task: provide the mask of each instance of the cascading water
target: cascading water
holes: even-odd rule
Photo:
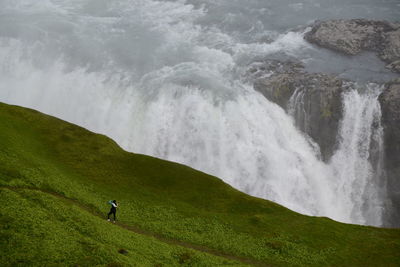
[[[386,198],[386,187],[383,166],[383,129],[381,125],[381,110],[378,97],[382,91],[381,87],[375,84],[367,84],[365,88],[361,88],[356,84],[347,83],[345,86],[353,89],[343,92],[343,117],[338,135],[338,147],[328,164],[333,173],[329,179],[334,179],[332,183],[324,187],[331,189],[334,196],[330,207],[336,206],[336,209],[331,211],[330,215],[343,221],[349,221],[360,224],[377,225],[383,225],[382,218],[384,214],[384,209],[388,204]],[[311,123],[306,105],[306,90],[298,87],[288,101],[288,114],[294,118],[297,126],[305,132],[309,131]],[[318,149],[318,145],[307,136],[304,137],[310,140],[310,145]]]
[[[368,85],[367,90],[361,94],[355,90],[345,93],[344,98],[344,117],[341,123],[340,134],[340,145],[338,150],[331,159],[331,165],[334,171],[336,201],[340,201],[341,213],[346,215],[353,222],[361,224],[378,225],[382,224],[382,217],[385,205],[385,194],[386,190],[385,186],[382,167],[383,157],[382,153],[383,149],[383,131],[380,120],[381,116],[381,111],[379,103],[377,99],[382,89],[374,85]],[[371,146],[378,146],[372,151]],[[370,158],[375,158],[372,165]]]
[[[305,104],[304,98],[305,94],[305,91],[300,88],[296,88],[296,89],[289,100],[288,105],[288,114],[293,117],[294,117],[297,125],[302,128],[306,132],[308,132],[309,125],[308,124],[309,121],[308,114],[304,106]]]
[[[218,176],[237,188],[250,194],[272,200],[299,212],[312,215],[328,216],[337,220],[362,224],[381,225],[385,186],[379,178],[381,174],[382,129],[380,125],[380,109],[377,100],[378,90],[370,88],[364,93],[353,91],[344,94],[344,118],[341,124],[339,148],[328,164],[319,160],[318,151],[295,126],[292,118],[282,109],[266,99],[240,78],[254,58],[281,53],[306,61],[322,52],[302,41],[302,33],[287,31],[288,26],[281,20],[275,30],[267,16],[282,8],[277,2],[262,8],[265,2],[255,0],[245,5],[235,1],[222,1],[218,4],[207,1],[197,1],[192,5],[185,1],[156,1],[130,0],[108,1],[90,0],[66,1],[0,0],[0,101],[31,107],[108,135],[128,150],[179,162]],[[292,7],[290,12],[301,13],[301,24],[315,18],[303,10],[305,4],[331,17],[312,1]],[[381,10],[382,17],[389,17],[392,10]],[[227,15],[221,22],[221,13]],[[292,27],[300,23],[297,18]]]

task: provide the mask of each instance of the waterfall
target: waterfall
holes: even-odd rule
[[[373,225],[382,225],[382,218],[385,206],[385,197],[386,188],[383,169],[383,129],[381,123],[381,109],[377,99],[382,90],[378,85],[369,84],[364,92],[360,93],[356,90],[352,90],[344,94],[344,113],[340,128],[339,138],[340,142],[339,148],[332,158],[330,163],[334,172],[335,186],[334,190],[337,195],[336,200],[341,203],[339,204],[343,209],[340,213],[347,213],[347,216],[353,223]]]
[[[296,126],[306,133],[309,132],[309,116],[306,110],[304,96],[305,98],[305,91],[300,88],[296,88],[296,89],[290,98],[288,102],[288,114],[294,118],[295,120]]]
[[[383,129],[381,123],[381,110],[378,97],[382,90],[381,86],[374,84],[361,85],[346,83],[345,87],[352,88],[345,90],[342,96],[343,106],[343,116],[337,137],[338,147],[327,164],[332,173],[330,184],[327,183],[325,187],[329,187],[333,196],[329,206],[334,207],[329,214],[334,218],[344,221],[360,224],[375,225],[383,225],[382,219],[385,208],[386,191],[385,176],[383,168]],[[309,112],[306,107],[306,89],[297,87],[288,102],[288,114],[294,118],[296,126],[305,133],[305,137],[310,141],[310,145],[315,147],[316,152],[319,146],[306,134],[309,130],[310,124]]]
[[[87,0],[67,1],[0,0],[0,101],[30,107],[107,135],[117,141],[124,149],[182,163],[217,176],[238,189],[252,195],[275,201],[289,208],[304,214],[323,216],[350,223],[381,225],[385,195],[384,172],[382,168],[382,128],[380,124],[380,110],[377,98],[379,90],[370,86],[365,92],[351,91],[344,94],[344,116],[338,135],[339,147],[328,164],[320,159],[318,146],[295,126],[294,119],[278,106],[266,99],[241,78],[251,62],[258,58],[281,53],[304,60],[303,56],[312,54],[315,49],[304,41],[302,33],[269,28],[268,9],[260,9],[264,1],[255,1],[241,13],[229,1],[214,9],[210,8],[211,3],[191,4],[187,1],[144,1],[140,0],[96,1]],[[291,100],[294,108],[289,114],[301,114],[302,92],[296,91]],[[237,20],[219,20],[225,5]],[[236,24],[247,15],[249,23]],[[302,120],[307,121],[306,113],[302,113]]]

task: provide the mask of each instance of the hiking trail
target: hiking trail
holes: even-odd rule
[[[147,236],[152,237],[160,241],[171,245],[175,245],[205,253],[224,258],[230,260],[237,261],[248,265],[257,266],[270,266],[263,262],[254,259],[246,258],[229,254],[210,248],[203,246],[190,243],[175,239],[169,238],[157,233],[142,229],[139,227],[125,224],[120,222],[112,223],[112,225],[123,228],[134,233]],[[77,200],[63,195],[56,192],[44,189],[31,187],[25,187],[13,186],[1,185],[0,189],[8,189],[13,191],[26,190],[34,191],[44,193],[52,196],[56,198],[72,204],[99,218],[103,219],[105,218],[104,214],[98,211],[95,211],[87,205],[81,203]]]

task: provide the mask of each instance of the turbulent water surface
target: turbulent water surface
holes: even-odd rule
[[[371,54],[364,54],[353,60],[309,45],[302,38],[308,24],[317,19],[338,18],[366,18],[395,20],[400,11],[398,0],[350,0],[346,1],[312,0],[293,1],[285,0],[158,1],[144,0],[0,0],[0,101],[31,107],[108,135],[128,150],[179,162],[218,176],[244,192],[275,201],[304,214],[327,216],[340,221],[362,224],[382,225],[385,205],[385,186],[382,168],[382,128],[380,124],[380,108],[377,99],[381,88],[368,82],[382,82],[393,76],[384,69],[384,64]],[[258,93],[246,81],[245,72],[253,61],[270,56],[298,58],[311,71],[315,70],[329,72],[358,81],[360,86],[344,95],[344,116],[338,135],[338,149],[327,164],[320,160],[318,147],[295,127],[292,117]],[[302,105],[292,101],[295,109]]]

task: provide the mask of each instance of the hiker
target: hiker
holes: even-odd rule
[[[116,216],[116,210],[118,206],[117,202],[116,201],[116,200],[111,201],[110,199],[109,204],[111,204],[111,208],[109,213],[108,214],[108,219],[106,220],[110,221],[110,216],[112,213],[114,217],[114,221],[113,221],[115,224]]]

